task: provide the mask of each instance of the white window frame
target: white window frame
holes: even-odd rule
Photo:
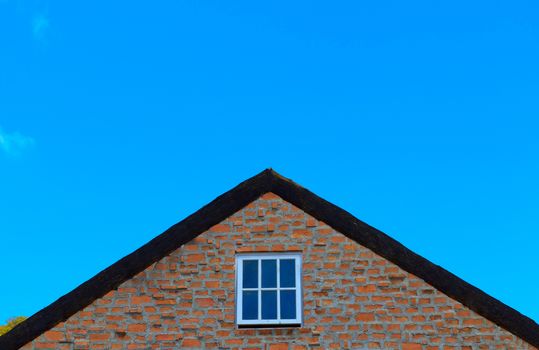
[[[301,277],[302,273],[301,266],[301,253],[250,253],[246,254],[236,254],[236,322],[238,326],[255,325],[301,325],[302,321],[302,288]],[[280,319],[280,290],[296,290],[296,319]],[[258,291],[258,319],[254,320],[242,320],[243,290],[248,291]],[[262,288],[261,279],[261,261],[272,259],[277,260],[277,286],[274,288]],[[261,291],[272,290],[277,291],[277,319],[262,319]],[[279,264],[281,259],[295,259],[295,287],[280,287],[280,271]],[[258,260],[258,288],[243,288],[243,260]]]

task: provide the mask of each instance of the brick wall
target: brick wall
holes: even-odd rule
[[[436,290],[417,278],[311,217],[273,194],[267,194],[152,266],[27,345],[22,349],[160,349],[199,348],[280,350],[285,349],[396,349],[400,350],[467,349],[536,349]],[[304,325],[300,328],[282,329],[236,329],[234,319],[235,253],[255,251],[301,251],[303,256]]]

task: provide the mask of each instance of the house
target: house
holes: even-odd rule
[[[0,338],[0,349],[167,349],[190,348],[239,349],[396,349],[400,350],[467,349],[537,349],[539,345],[539,324],[408,249],[388,236],[295,183],[268,169],[232,189],[31,317]]]

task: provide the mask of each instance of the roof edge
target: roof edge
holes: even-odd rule
[[[337,231],[395,264],[404,270],[420,278],[433,287],[504,329],[539,349],[539,325],[533,320],[438,265],[417,254],[386,234],[358,219],[348,212],[344,210],[278,174],[274,172],[272,191],[287,201],[295,205],[317,219],[323,221]]]
[[[437,265],[410,250],[384,233],[361,221],[348,212],[325,200],[287,178],[268,168],[225,193],[150,241],[137,250],[121,259],[18,325],[0,338],[0,348],[7,350],[17,349],[36,338],[59,323],[64,321],[96,300],[197,236],[241,209],[265,193],[272,192],[314,217],[324,222],[336,230],[416,276],[448,296],[539,349],[539,326],[536,322]]]
[[[171,227],[138,249],[103,270],[71,291],[19,324],[7,333],[0,337],[0,349],[7,350],[13,350],[18,349],[39,336],[70,317],[145,269],[197,236],[241,209],[265,193],[269,192],[275,172],[271,169],[267,169],[244,181],[232,189],[221,195],[197,211]]]

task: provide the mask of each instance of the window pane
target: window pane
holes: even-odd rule
[[[281,259],[280,262],[280,287],[295,287],[295,260],[293,259]]]
[[[257,319],[258,313],[258,291],[245,291],[243,292],[242,315],[242,320],[250,320]]]
[[[276,278],[277,280],[276,273],[276,260],[262,260],[261,265],[262,263],[262,287],[271,288],[275,288],[277,285]]]
[[[277,291],[262,291],[262,319],[277,319]]]
[[[281,290],[280,293],[280,297],[281,319],[296,319],[296,299],[295,295],[296,291],[294,290]]]
[[[243,288],[258,288],[258,260],[243,260]]]

